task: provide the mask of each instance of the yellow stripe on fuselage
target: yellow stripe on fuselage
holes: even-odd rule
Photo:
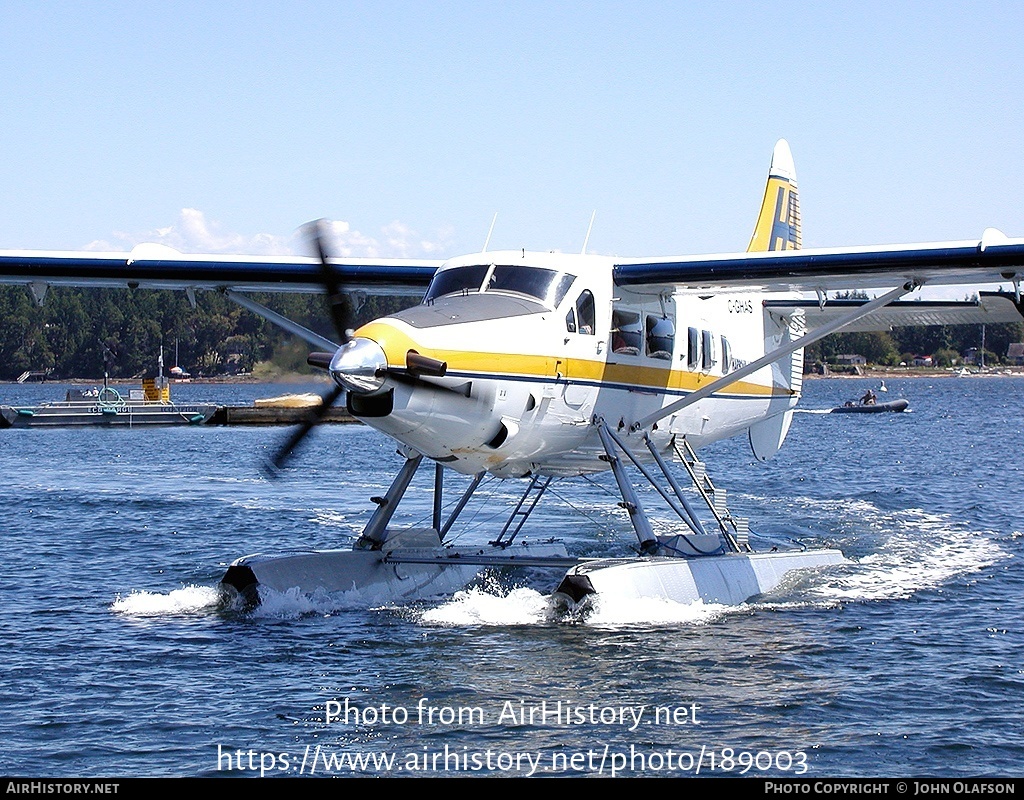
[[[622,362],[502,352],[424,347],[395,326],[381,319],[361,327],[355,335],[375,340],[384,350],[389,366],[405,369],[408,350],[447,362],[449,373],[470,374],[492,379],[528,379],[588,384],[610,384],[642,390],[684,392],[697,390],[720,376],[673,369],[669,367],[650,366]],[[794,393],[783,388],[740,380],[723,390],[733,396],[767,397],[778,394],[788,396]]]

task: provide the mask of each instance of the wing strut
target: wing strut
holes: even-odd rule
[[[222,292],[230,300],[263,318],[269,322],[302,339],[308,343],[322,350],[329,350],[332,354],[340,347],[336,343],[298,324],[238,291],[226,287]]]
[[[780,348],[771,351],[760,358],[729,374],[724,376],[672,403],[634,422],[630,428],[630,432],[641,430],[666,417],[721,390],[727,386],[745,377],[846,326],[868,314],[915,290],[920,284],[914,281],[910,281],[826,324]]]

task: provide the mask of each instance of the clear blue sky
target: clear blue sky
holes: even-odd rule
[[[479,250],[497,212],[492,247],[579,251],[593,211],[597,211],[590,251],[628,256],[743,250],[749,240],[774,142],[785,136],[793,149],[801,191],[806,247],[976,238],[988,225],[1024,237],[1024,4],[1013,2],[704,3],[608,2],[26,2],[5,0],[0,6],[0,169],[0,248],[74,249],[157,240],[195,252],[262,252],[295,246],[292,234],[305,221],[324,216],[348,224],[341,245],[352,255],[440,257]]]

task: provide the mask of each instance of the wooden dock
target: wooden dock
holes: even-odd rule
[[[312,409],[307,408],[236,406],[220,406],[206,424],[213,425],[239,426],[276,425],[291,425],[303,423]],[[330,408],[319,421],[323,423],[359,423],[343,405]]]

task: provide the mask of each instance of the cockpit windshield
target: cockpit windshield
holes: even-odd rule
[[[459,294],[466,294],[470,292],[478,292],[485,277],[490,268],[490,265],[475,265],[442,270],[435,273],[429,285],[424,298],[424,303],[446,295]]]
[[[475,265],[441,270],[435,274],[424,297],[425,303],[447,295],[472,293],[480,291],[489,292],[510,292],[528,296],[552,308],[560,304],[575,279],[573,275],[545,268],[516,265]]]
[[[574,280],[574,276],[544,268],[504,265],[496,265],[486,287],[486,291],[506,291],[527,295],[540,301],[551,308],[558,306]]]

